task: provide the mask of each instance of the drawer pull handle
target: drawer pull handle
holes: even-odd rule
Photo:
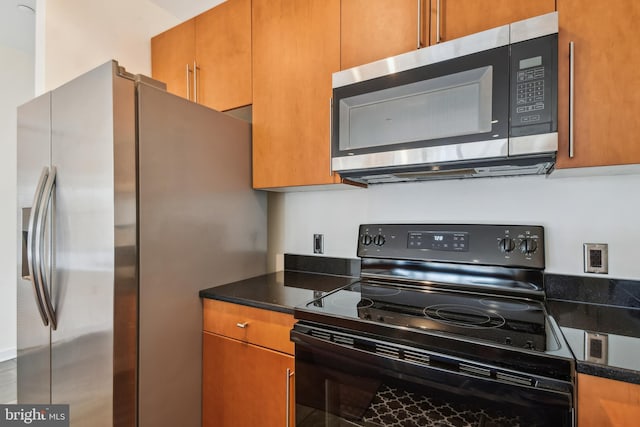
[[[236,322],[236,326],[240,328],[244,328],[243,329],[247,327],[248,326],[248,322],[244,322],[240,323],[241,322],[237,323]]]

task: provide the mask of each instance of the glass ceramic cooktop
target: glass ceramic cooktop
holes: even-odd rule
[[[541,351],[546,351],[545,309],[541,302],[533,300],[492,295],[423,288],[419,289],[359,282],[308,303],[305,308],[330,317],[335,316],[356,319],[426,332],[435,331],[474,339],[478,339],[515,347]]]

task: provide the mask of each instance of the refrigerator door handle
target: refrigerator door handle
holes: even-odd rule
[[[35,233],[36,237],[36,276],[37,274],[41,294],[44,298],[44,305],[53,331],[57,328],[56,314],[51,299],[49,288],[49,280],[46,272],[45,253],[45,234],[50,202],[53,196],[55,188],[57,169],[52,166],[49,170],[48,176],[42,193],[40,210],[36,213],[38,214]]]
[[[34,291],[34,295],[39,313],[42,319],[44,326],[48,326],[49,323],[42,298],[41,289],[37,276],[38,270],[36,265],[37,259],[36,252],[36,234],[35,230],[43,192],[49,173],[49,169],[44,166],[35,191],[34,198],[30,215],[28,228],[27,251],[27,256],[29,275]]]

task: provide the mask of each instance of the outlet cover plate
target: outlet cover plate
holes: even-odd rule
[[[324,252],[324,247],[323,234],[314,234],[313,237],[313,250],[314,254],[323,254]]]
[[[608,244],[585,243],[583,246],[584,248],[584,269],[585,273],[589,273],[608,274]]]

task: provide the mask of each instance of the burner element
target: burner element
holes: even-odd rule
[[[496,299],[484,298],[480,300],[481,304],[489,308],[495,310],[514,311],[525,311],[533,309],[530,305],[524,302],[510,301],[501,301]]]
[[[364,296],[377,297],[384,297],[393,296],[398,294],[402,291],[398,287],[378,286],[373,285],[355,284],[351,289],[352,291],[359,292]]]
[[[426,317],[439,322],[460,327],[481,329],[488,328],[499,328],[505,324],[505,319],[497,313],[491,311],[463,305],[449,304],[436,304],[425,308],[423,312]]]

